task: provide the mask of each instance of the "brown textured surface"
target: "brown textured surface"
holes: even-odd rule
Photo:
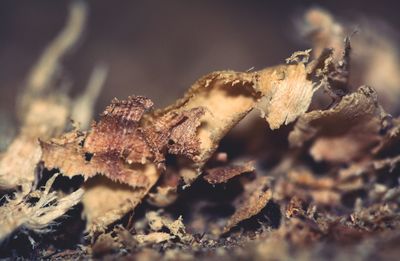
[[[229,166],[219,167],[208,169],[205,170],[206,175],[203,177],[208,183],[213,184],[225,183],[232,178],[247,172],[251,172],[255,170],[254,163],[255,162],[247,162],[243,164],[235,166]]]
[[[15,191],[0,191],[5,195],[0,201],[1,228],[0,256],[16,258],[18,254],[28,259],[50,258],[80,259],[191,260],[195,259],[218,260],[224,259],[241,260],[299,260],[303,259],[364,260],[398,257],[399,201],[399,119],[384,112],[380,105],[394,113],[398,108],[398,58],[395,41],[370,26],[359,42],[354,34],[342,44],[345,33],[352,30],[350,23],[339,21],[325,11],[313,8],[304,16],[306,24],[297,21],[300,31],[313,42],[315,60],[310,59],[309,50],[296,52],[286,60],[287,64],[260,70],[214,72],[198,80],[182,99],[166,109],[148,113],[152,103],[147,98],[136,96],[123,101],[114,100],[88,132],[73,131],[50,141],[64,127],[71,130],[66,121],[70,110],[92,113],[95,96],[81,107],[73,100],[58,119],[56,110],[46,113],[52,106],[46,98],[41,116],[25,117],[26,122],[45,122],[34,132],[27,131],[29,139],[17,139],[1,163],[13,162],[3,180],[13,181]],[[255,169],[251,175],[240,175],[239,168],[220,168],[212,170],[214,185],[197,177],[206,168],[243,162],[249,159],[255,159]],[[221,54],[226,62],[234,56],[239,62],[240,50],[229,55],[229,45],[236,41],[224,41],[227,47],[205,59],[216,58]],[[48,76],[59,71],[65,76],[61,61],[53,58],[43,72]],[[54,84],[62,90],[67,82],[57,77],[37,88],[47,90]],[[152,67],[151,78],[160,79],[165,72]],[[264,46],[256,50],[260,58],[271,48]],[[129,86],[150,86],[136,78]],[[202,33],[202,38],[213,46],[218,36],[207,38]],[[79,13],[85,13],[81,2],[74,2]],[[197,36],[192,30],[191,37],[178,39],[183,43]],[[211,22],[213,9],[207,15],[208,21],[218,28],[219,24]],[[30,182],[17,179],[22,172]],[[25,93],[25,97],[44,98],[39,96]],[[112,96],[125,97],[116,92],[112,88]],[[169,88],[171,82],[165,81],[162,87]],[[34,141],[40,136],[42,148]],[[259,116],[260,110],[270,129]],[[175,52],[171,64],[179,59]],[[37,162],[43,148],[42,163]],[[0,163],[0,172],[8,166]],[[178,79],[170,70],[167,74]],[[247,14],[241,10],[240,19]],[[18,175],[11,177],[14,168]],[[161,55],[156,61],[163,63]],[[59,100],[56,105],[66,105]],[[60,97],[68,98],[63,92]],[[19,185],[26,189],[19,191]]]

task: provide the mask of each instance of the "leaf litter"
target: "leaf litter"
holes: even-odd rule
[[[89,124],[93,114],[93,106],[106,76],[105,67],[96,67],[86,90],[77,100],[72,100],[56,83],[55,78],[62,74],[62,59],[77,42],[86,23],[87,7],[82,1],[72,2],[69,19],[62,33],[47,47],[38,63],[32,70],[20,100],[20,132],[0,157],[0,187],[3,197],[0,202],[0,235],[2,256],[60,259],[121,258],[143,260],[216,259],[220,258],[270,260],[300,257],[305,259],[332,258],[331,253],[336,253],[335,259],[347,259],[364,253],[365,260],[374,255],[383,258],[396,256],[395,243],[398,238],[400,193],[398,172],[400,165],[398,104],[394,99],[399,93],[400,82],[396,73],[383,79],[379,61],[384,61],[387,71],[397,71],[399,64],[395,42],[372,29],[366,35],[352,34],[350,25],[337,20],[323,9],[308,9],[298,28],[311,42],[312,49],[293,53],[284,64],[248,72],[217,71],[202,77],[192,85],[183,97],[164,109],[153,110],[153,102],[144,96],[131,96],[124,100],[114,99],[97,121]],[[244,152],[231,159],[232,148],[220,145],[236,125],[245,122],[241,128],[250,128],[259,120],[280,139],[287,142],[286,152],[278,153],[282,148],[267,146],[257,154]],[[78,241],[65,248],[57,249],[54,244],[46,242],[48,235],[64,233],[63,225],[81,235]],[[275,154],[277,164],[272,167],[264,166],[265,157]],[[366,37],[387,48],[370,49],[367,44]],[[18,253],[20,241],[30,246],[31,253]],[[253,111],[257,111],[261,117],[241,121]],[[69,116],[78,121],[72,128],[68,122]],[[80,231],[74,222],[86,221]],[[246,142],[247,137],[235,137]],[[382,254],[382,247],[390,250]]]

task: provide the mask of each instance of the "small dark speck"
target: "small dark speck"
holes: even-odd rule
[[[90,162],[93,156],[93,153],[86,152],[84,155],[86,161]]]

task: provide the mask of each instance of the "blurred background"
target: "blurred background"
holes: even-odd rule
[[[100,62],[108,65],[109,72],[104,88],[96,106],[96,112],[100,113],[113,97],[123,98],[133,94],[146,96],[152,99],[157,107],[162,107],[174,101],[199,77],[214,70],[229,69],[244,71],[252,67],[259,68],[283,62],[293,51],[308,48],[308,44],[302,40],[295,28],[294,24],[305,9],[315,6],[323,7],[332,12],[336,17],[351,21],[360,18],[373,19],[387,24],[395,30],[400,31],[400,21],[398,13],[398,1],[322,1],[319,5],[312,1],[135,1],[128,0],[113,1],[88,0],[90,12],[87,30],[79,46],[65,61],[65,70],[67,75],[73,82],[70,93],[75,96],[85,87],[93,67]],[[0,111],[10,122],[14,121],[16,95],[23,86],[29,71],[46,46],[61,30],[66,21],[69,1],[59,0],[1,0],[0,6]]]

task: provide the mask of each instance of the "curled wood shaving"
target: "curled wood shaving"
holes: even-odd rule
[[[255,162],[247,162],[242,165],[235,166],[215,167],[217,168],[208,169],[204,172],[208,173],[203,177],[208,183],[213,184],[225,183],[226,182],[232,178],[239,175],[247,172],[251,172],[255,170],[254,163]]]
[[[259,213],[266,205],[272,198],[272,192],[270,188],[270,177],[258,177],[257,179],[250,183],[245,186],[245,190],[243,194],[235,203],[236,208],[235,212],[229,219],[223,230],[223,233],[227,233],[240,222],[249,218]]]
[[[323,111],[319,110],[307,113],[300,117],[293,130],[289,135],[289,141],[292,146],[301,146],[311,139],[313,142],[310,151],[311,155],[317,160],[324,160],[336,162],[349,162],[362,157],[368,155],[368,150],[377,145],[380,138],[381,123],[386,114],[377,103],[377,99],[376,92],[371,88],[367,86],[359,87],[357,92],[346,96],[334,107],[328,110]]]

